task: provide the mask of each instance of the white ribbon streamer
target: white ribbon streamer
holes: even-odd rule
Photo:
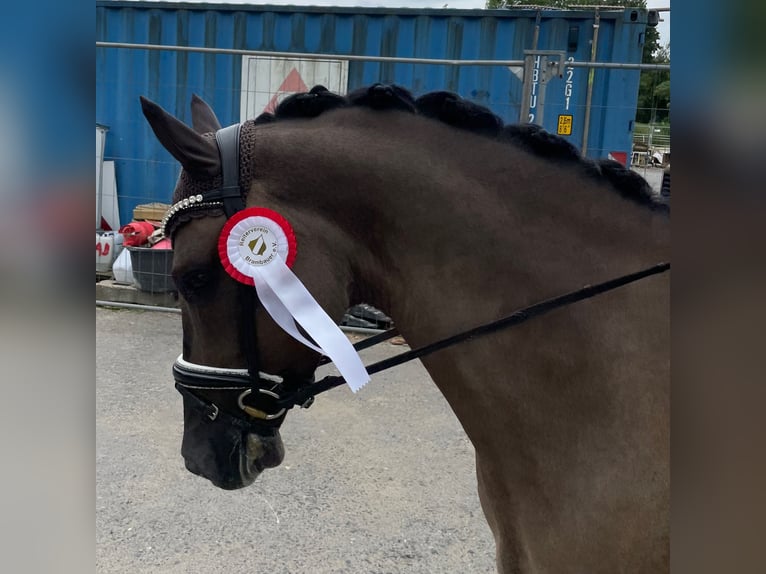
[[[326,354],[324,350],[305,338],[298,328],[293,317],[290,312],[284,305],[268,283],[268,279],[259,276],[256,280],[256,289],[259,298],[263,306],[272,318],[280,327],[294,338],[305,345],[321,354]]]
[[[261,208],[251,208],[239,213],[224,229],[222,236],[221,257],[227,271],[240,281],[248,282],[246,278],[252,279],[261,302],[274,321],[287,333],[301,343],[331,359],[354,393],[369,381],[369,376],[360,358],[346,336],[321,307],[302,283],[292,272],[286,262],[290,248],[291,237],[294,245],[294,238],[287,222],[275,212]],[[308,340],[300,331],[296,321],[314,341]]]
[[[278,257],[268,265],[255,271],[254,278],[258,295],[264,307],[275,321],[289,334],[301,343],[330,357],[354,393],[368,382],[370,378],[360,358],[346,336],[315,300],[306,288],[287,266],[282,258]],[[317,343],[318,347],[305,339],[297,329],[295,321],[301,325],[309,336]]]

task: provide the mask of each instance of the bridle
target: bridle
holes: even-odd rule
[[[259,304],[255,289],[239,283],[237,294],[241,310],[240,341],[247,365],[246,369],[221,368],[192,363],[179,356],[172,367],[176,388],[194,408],[211,421],[224,419],[234,425],[259,434],[273,434],[283,421],[288,409],[278,404],[286,390],[295,390],[311,384],[314,380],[285,380],[281,377],[260,371],[254,317]],[[240,123],[216,131],[215,136],[220,155],[222,172],[222,184],[219,188],[187,198],[175,204],[168,212],[163,220],[163,229],[167,229],[174,216],[189,209],[198,210],[223,209],[227,219],[246,207],[239,183],[239,157]],[[308,405],[314,399],[306,399],[304,406]],[[215,400],[211,399],[210,394],[215,394]]]
[[[259,371],[254,315],[259,304],[255,289],[239,283],[238,299],[243,310],[240,342],[248,364],[246,369],[222,368],[191,363],[179,356],[172,367],[176,388],[200,414],[212,421],[224,422],[246,431],[267,436],[275,434],[289,410],[295,406],[309,408],[317,395],[346,383],[342,376],[327,376],[317,382],[312,379],[288,379]],[[671,263],[663,262],[644,269],[533,304],[502,318],[418,348],[407,351],[367,366],[367,372],[371,375],[452,346],[520,324],[532,318],[669,270]],[[164,229],[176,214],[188,209],[201,210],[223,208],[227,219],[246,207],[239,184],[239,145],[240,123],[216,131],[216,138],[221,158],[223,181],[220,188],[182,200],[171,208],[163,221]],[[358,351],[390,339],[399,333],[396,329],[390,329],[354,344],[354,349]],[[317,366],[329,363],[328,357],[322,357]]]

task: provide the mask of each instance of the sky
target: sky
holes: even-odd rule
[[[208,3],[243,4],[298,5],[360,7],[379,7],[436,8],[471,9],[484,8],[486,0],[267,0],[263,2],[259,2],[252,0],[164,0],[168,1],[196,1]],[[666,45],[670,40],[670,12],[661,12],[660,17],[663,21],[658,24],[661,45]],[[665,8],[670,7],[670,0],[647,0],[647,8]],[[534,0],[529,0],[529,4],[534,4]]]

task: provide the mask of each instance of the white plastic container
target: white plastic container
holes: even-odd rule
[[[119,255],[123,248],[123,235],[116,232],[110,231],[108,232],[96,232],[96,272],[103,273],[107,273],[111,271],[114,262]]]

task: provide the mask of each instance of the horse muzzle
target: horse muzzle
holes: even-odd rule
[[[247,370],[212,367],[191,363],[179,357],[173,365],[173,373],[177,388],[183,397],[184,413],[184,427],[181,453],[188,470],[211,481],[215,485],[224,489],[237,489],[251,484],[264,469],[278,466],[284,458],[284,448],[279,431],[287,409],[278,405],[280,378],[260,373],[255,386]]]

